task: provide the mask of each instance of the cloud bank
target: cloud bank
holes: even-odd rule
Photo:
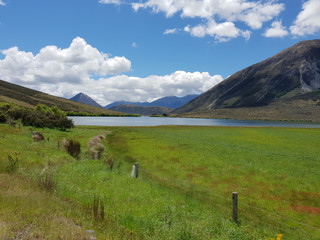
[[[179,13],[182,18],[198,18],[202,19],[204,23],[194,26],[187,25],[183,30],[195,37],[201,37],[210,36],[219,41],[226,41],[241,36],[246,39],[250,39],[251,32],[247,29],[241,29],[234,23],[239,22],[245,23],[252,30],[260,29],[264,23],[271,20],[278,15],[285,9],[285,5],[274,0],[260,1],[232,0],[233,1],[210,0],[211,1],[205,0],[201,1],[197,0],[149,0],[136,3],[132,3],[132,7],[136,12],[140,9],[152,9],[152,11],[156,13],[163,12],[167,18]],[[178,32],[174,30],[174,32],[166,30],[165,34]]]
[[[124,100],[129,101],[146,101],[161,97],[173,95],[178,96],[184,96],[190,94],[199,94],[207,90],[223,80],[223,78],[219,75],[212,76],[208,73],[177,71],[169,75],[161,76],[154,75],[143,78],[124,75],[123,73],[131,70],[131,61],[124,57],[112,56],[101,52],[87,43],[83,38],[76,37],[72,42],[68,48],[61,49],[56,46],[47,46],[41,49],[38,54],[34,55],[33,53],[19,50],[17,46],[1,51],[4,57],[0,62],[0,79],[58,96],[69,98],[80,92],[84,92],[103,105],[107,104],[114,101]]]
[[[191,36],[200,38],[208,36],[212,37],[218,42],[223,42],[234,38],[243,37],[248,40],[251,35],[253,30],[261,29],[265,23],[279,17],[281,13],[285,11],[285,4],[277,0],[261,0],[257,1],[249,0],[180,0],[142,0],[138,1],[129,1],[132,8],[137,12],[142,9],[149,9],[155,13],[164,13],[167,18],[172,17],[178,13],[182,19],[193,18],[199,18],[201,23],[193,26],[187,25],[183,28],[178,28],[166,29],[163,33],[164,35],[173,34],[183,31],[189,33]],[[304,36],[318,33],[320,30],[320,0],[308,0],[303,3],[301,12],[298,15],[291,27],[289,27],[291,35],[296,36]],[[281,21],[277,20],[272,22],[271,26],[267,28],[263,36],[268,37],[282,37],[290,35],[287,27],[283,26]],[[109,3],[120,4],[120,0],[99,0],[100,3],[111,4]],[[242,28],[238,27],[242,25]]]

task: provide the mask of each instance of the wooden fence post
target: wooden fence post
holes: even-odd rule
[[[139,166],[138,161],[135,165],[135,177],[138,178],[139,174]]]
[[[234,222],[238,222],[238,194],[237,192],[233,192],[232,194],[233,206],[233,215],[232,213],[233,220]]]

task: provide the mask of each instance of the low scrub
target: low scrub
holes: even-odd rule
[[[79,141],[71,139],[65,139],[63,142],[63,144],[67,152],[73,157],[77,159],[78,159],[81,152],[81,145]]]
[[[38,105],[35,110],[19,107],[13,104],[6,103],[2,103],[0,106],[0,123],[6,121],[11,120],[9,124],[12,125],[16,120],[20,120],[23,125],[28,126],[33,126],[39,128],[55,128],[64,131],[74,127],[73,121],[67,118],[65,113],[55,106],[51,107],[41,104]]]
[[[7,161],[6,161],[4,169],[6,173],[12,173],[16,171],[18,169],[19,165],[19,157],[18,153],[14,152],[12,153],[7,153]]]

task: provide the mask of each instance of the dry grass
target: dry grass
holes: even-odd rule
[[[49,193],[40,190],[35,182],[27,178],[14,174],[0,174],[0,239],[58,239],[85,240],[93,239],[86,233],[86,229],[91,229],[91,225],[81,226],[85,221],[83,214],[72,202],[62,200]]]

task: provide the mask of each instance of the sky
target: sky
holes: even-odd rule
[[[184,96],[190,94],[199,94],[208,90],[234,73],[274,55],[282,50],[302,41],[320,38],[320,0],[134,0],[0,0],[0,79],[57,96],[70,98],[80,92],[87,94],[103,106],[116,101],[150,101],[167,96]]]

